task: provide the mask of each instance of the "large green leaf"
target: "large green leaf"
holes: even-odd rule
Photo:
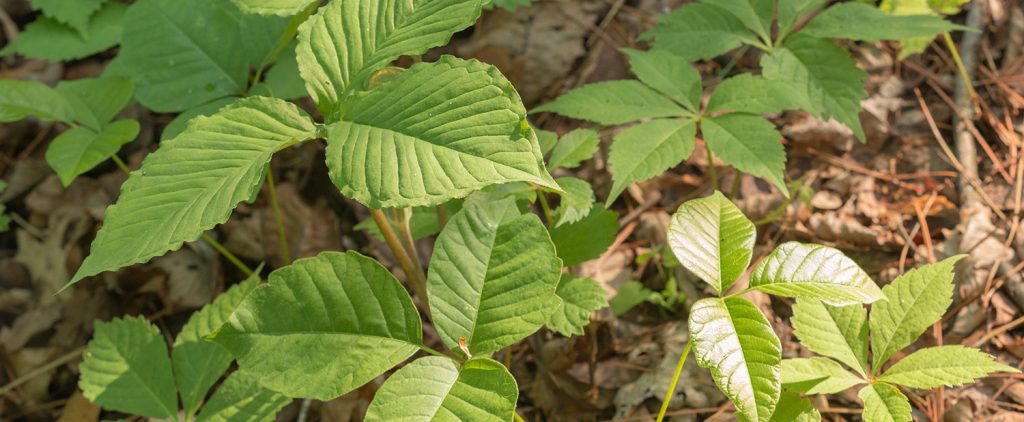
[[[558,190],[558,186],[545,169],[535,135],[525,122],[525,109],[510,83],[492,66],[476,61],[444,56],[438,62],[418,64],[369,92],[355,95],[348,100],[342,120],[328,127],[327,161],[332,179],[344,194],[372,208],[437,205],[490,185],[516,181],[526,181]]]
[[[55,120],[70,123],[74,115],[74,109],[65,97],[52,88],[42,83],[35,81],[4,79],[0,79],[0,122],[9,122],[23,119],[31,115],[43,120]]]
[[[593,208],[595,199],[595,195],[591,186],[588,182],[574,177],[561,177],[555,180],[564,192],[561,196],[561,203],[554,217],[556,227],[577,222],[581,220],[587,216]]]
[[[162,144],[159,150],[147,156],[140,169],[133,172],[123,186],[119,201],[107,209],[103,225],[92,245],[91,252],[68,285],[89,276],[146,261],[198,238],[205,231],[227,220],[235,206],[242,201],[253,201],[263,181],[266,167],[273,153],[299,141],[314,137],[316,130],[312,121],[294,105],[280,100],[260,97],[252,97],[227,106],[214,116],[195,119],[181,135]]]
[[[110,2],[92,16],[85,31],[81,34],[75,29],[48,17],[43,16],[26,26],[25,30],[13,41],[0,51],[0,56],[10,54],[19,54],[26,57],[56,62],[57,61],[80,59],[111,48],[122,41],[122,22],[128,8],[124,3]]]
[[[782,381],[784,386],[789,389],[809,394],[835,394],[865,382],[864,380],[844,369],[841,365],[830,359],[819,357],[811,358],[796,358],[783,360],[781,365]]]
[[[912,410],[908,400],[897,388],[885,383],[874,383],[860,390],[858,394],[864,404],[863,419],[868,422],[913,422]]]
[[[859,265],[836,249],[814,244],[804,244],[797,242],[788,242],[779,246],[756,266],[751,275],[750,288],[782,296],[801,298],[817,299],[834,306],[840,306],[864,303],[869,304],[883,298],[881,290]]]
[[[580,335],[584,334],[584,327],[590,322],[590,314],[609,305],[605,299],[606,293],[602,287],[593,279],[574,276],[568,273],[563,273],[559,282],[556,293],[562,302],[551,316],[546,324],[548,328],[565,336]]]
[[[260,386],[257,379],[244,371],[235,371],[222,383],[198,416],[196,422],[270,422],[275,420],[276,413],[289,404],[293,400],[283,395],[264,388]]]
[[[218,380],[234,359],[232,355],[220,345],[204,338],[223,325],[231,314],[248,294],[252,292],[260,283],[258,271],[244,281],[234,286],[219,296],[211,303],[192,315],[176,338],[172,350],[172,361],[184,408],[187,413],[194,414],[203,400],[210,387]]]
[[[131,80],[125,77],[111,76],[92,79],[82,79],[70,81],[61,81],[56,88],[72,107],[75,120],[95,130],[99,130],[116,116],[132,99],[134,86]]]
[[[703,119],[701,127],[704,140],[712,152],[723,161],[744,172],[767,180],[788,196],[788,190],[784,178],[786,155],[780,140],[782,136],[775,130],[774,124],[758,116],[744,113],[731,113],[720,116]]]
[[[661,17],[658,25],[643,35],[641,39],[655,39],[654,49],[670,51],[691,61],[713,58],[738,47],[743,44],[756,42],[756,38],[735,15],[726,8],[715,5],[710,2],[690,4],[679,8],[667,15]]]
[[[772,29],[772,22],[775,12],[776,0],[713,0],[708,3],[729,11],[734,16],[738,19],[751,31],[758,35],[762,40],[770,38],[770,34]]]
[[[629,56],[630,68],[640,81],[666,95],[683,105],[693,112],[699,111],[702,91],[701,75],[686,58],[667,51],[648,51],[624,50]]]
[[[577,129],[568,133],[560,138],[553,148],[547,166],[553,170],[560,167],[569,168],[573,168],[578,167],[581,162],[591,158],[598,151],[599,138],[596,129]]]
[[[688,270],[712,286],[718,294],[724,294],[746,269],[750,262],[756,234],[755,227],[732,202],[717,190],[711,196],[686,202],[674,214],[668,228],[668,242],[679,262]]]
[[[799,299],[793,307],[792,323],[795,334],[803,346],[818,354],[831,357],[845,364],[863,376],[866,376],[866,371],[868,344],[868,333],[867,312],[861,304],[839,307],[833,307],[813,299]]]
[[[570,267],[601,256],[614,243],[619,226],[617,213],[600,207],[594,207],[588,215],[575,223],[559,225],[550,229],[550,235],[559,256],[563,261],[563,265]]]
[[[166,343],[158,329],[141,317],[128,317],[108,322],[96,322],[93,340],[89,344],[84,354],[84,360],[80,367],[81,373],[79,387],[86,398],[106,409],[155,418],[166,419],[177,415],[177,398],[170,360],[168,356]]]
[[[824,6],[828,0],[787,0],[777,2],[777,19],[779,28],[778,33],[780,37],[784,37],[789,34],[800,17],[810,13]]]
[[[58,0],[30,0],[29,2],[33,8],[41,11],[46,16],[71,27],[83,35],[87,32],[90,17],[99,10],[107,0],[78,0],[74,1]]]
[[[63,185],[68,186],[79,175],[84,173],[113,156],[119,150],[122,145],[131,141],[138,135],[140,129],[139,124],[136,120],[124,119],[103,126],[98,133],[84,126],[76,126],[64,132],[53,140],[46,152],[45,156],[46,160],[57,173]]]
[[[186,129],[190,121],[197,116],[211,116],[224,107],[238,101],[240,97],[231,96],[222,98],[191,108],[180,113],[166,125],[161,133],[161,140],[168,140],[178,136],[182,132]]]
[[[311,4],[315,0],[232,0],[234,4],[245,13],[251,13],[267,15],[290,16],[298,13]]]
[[[342,100],[353,91],[362,89],[371,74],[403,55],[419,55],[434,47],[446,44],[453,34],[471,25],[480,14],[481,0],[349,0],[330,2],[300,26],[297,52],[299,68],[308,90],[322,114],[332,121]]]
[[[785,110],[806,108],[805,98],[796,91],[787,83],[758,76],[748,73],[744,73],[725,80],[715,87],[708,102],[707,113],[726,111],[742,112],[754,114],[776,113]]]
[[[511,198],[499,201],[470,204],[452,218],[438,237],[430,263],[427,284],[432,316],[439,335],[448,347],[458,350],[463,341],[472,355],[487,355],[516,342],[538,330],[557,306],[559,300],[555,294],[561,270],[561,262],[543,224],[534,214],[521,215]]]
[[[712,298],[701,299],[692,305],[688,324],[694,353],[699,365],[709,369],[716,384],[730,399],[743,419],[751,422],[768,421],[776,406],[781,392],[781,344],[770,324],[753,303],[738,297],[731,297],[726,299]]]
[[[928,265],[908,271],[883,288],[883,293],[888,300],[878,302],[872,306],[870,317],[871,348],[873,353],[873,367],[876,372],[880,371],[883,364],[896,352],[913,343],[926,329],[939,320],[952,302],[954,265],[963,255],[948,258],[938,263]]]
[[[646,118],[682,116],[688,112],[660,93],[636,80],[616,80],[589,84],[566,93],[554,101],[533,109],[531,113],[548,111],[574,118],[587,120],[606,125],[618,125]]]
[[[235,355],[241,368],[258,379],[263,386],[291,397],[308,397],[327,401],[361,386],[411,356],[422,344],[419,314],[403,286],[382,266],[372,259],[351,251],[346,253],[326,252],[312,258],[303,259],[270,274],[268,283],[256,289],[245,298],[221,329],[212,337]]]
[[[996,362],[993,357],[979,350],[958,345],[923,348],[905,357],[884,372],[878,380],[913,388],[930,389],[945,386],[954,387],[969,383],[997,372],[1019,373],[1020,371],[1015,368]]]
[[[624,129],[616,136],[608,158],[614,182],[605,204],[610,205],[630,184],[649,179],[658,175],[688,158],[692,152],[695,144],[696,124],[693,119],[658,119]]]
[[[850,39],[868,41],[893,40],[924,36],[930,36],[962,28],[949,22],[938,16],[928,14],[914,15],[897,15],[887,13],[874,6],[855,2],[846,2],[829,8],[812,19],[799,33],[822,38]]]
[[[868,74],[856,66],[857,62],[851,58],[847,52],[834,44],[830,40],[804,36],[794,36],[787,39],[782,48],[777,48],[770,54],[764,55],[761,62],[764,77],[787,83],[793,87],[794,93],[801,95],[808,106],[807,111],[818,117],[826,119],[832,118],[850,128],[858,139],[865,141],[864,133],[859,120],[860,101],[868,95],[862,84]]]
[[[776,410],[771,417],[770,422],[821,422],[821,415],[807,398],[800,397],[800,395],[789,391],[783,391],[780,397]]]
[[[496,361],[485,358],[472,359],[459,366],[447,357],[423,357],[404,367],[389,378],[376,393],[366,413],[365,421],[399,421],[403,422],[456,421],[506,422],[512,420],[518,396],[518,387],[515,380],[505,367]]]

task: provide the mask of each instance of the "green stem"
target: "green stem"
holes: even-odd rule
[[[266,178],[271,204],[273,211],[278,232],[280,247],[284,264],[287,265],[291,263],[290,253],[283,223],[282,212],[281,214],[278,198],[276,192],[275,183],[270,164],[268,162]]]
[[[552,213],[544,192],[542,189],[538,189],[537,193],[545,218],[548,227],[550,227],[554,224],[553,217]]]
[[[212,246],[216,250],[237,268],[249,276],[253,275],[253,270],[249,267],[217,241],[207,234],[203,232],[202,239]]]
[[[740,170],[735,170],[734,179],[730,191],[729,195],[729,199],[735,199],[740,187],[741,179],[742,181],[743,172],[739,171]]]
[[[435,356],[446,357],[450,357],[442,352],[424,345],[419,345],[420,349],[425,352],[431,355]]]
[[[690,352],[692,344],[692,341],[686,343],[686,345],[679,360],[668,390],[664,399],[657,418],[656,421],[659,422],[663,421],[667,411],[670,400],[675,390],[687,357]]]
[[[312,1],[303,11],[291,18],[284,32],[275,45],[263,58],[259,67],[254,75],[249,87],[250,88],[261,80],[262,76],[265,71],[277,58],[291,42],[295,36],[300,25],[311,15],[316,11],[321,1]]]
[[[520,415],[519,415],[517,411],[514,414],[514,418],[516,422],[525,422],[525,419]]]
[[[429,314],[429,309],[425,286],[425,277],[419,272],[409,256],[384,213],[380,210],[371,208],[370,211],[372,217],[379,229],[388,247],[392,252],[402,268],[414,291]]]
[[[425,278],[421,259],[416,248],[414,239],[411,232],[410,221],[412,211],[411,207],[396,211],[393,223],[398,229],[402,245],[406,250],[419,280],[421,280],[417,291],[422,295],[423,306],[429,311],[429,298],[426,293]]]
[[[718,191],[719,187],[719,182],[716,167],[714,163],[714,156],[710,148],[706,142],[705,143],[706,153],[707,157],[708,167],[708,172],[709,180],[713,189]]]
[[[120,169],[127,174],[130,174],[131,171],[129,167],[115,154],[111,156],[111,158]]]
[[[964,85],[968,91],[973,102],[977,96],[970,79],[970,75],[968,75],[958,50],[954,42],[953,41],[949,32],[945,32],[943,35],[945,42],[952,55],[953,59],[964,82]]]

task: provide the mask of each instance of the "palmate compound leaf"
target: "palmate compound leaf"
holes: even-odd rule
[[[288,397],[260,386],[258,380],[244,371],[235,371],[221,384],[196,418],[196,422],[273,422],[277,413],[293,400]],[[222,374],[218,371],[217,378]]]
[[[793,308],[792,324],[794,328],[794,333],[802,345],[817,354],[833,358],[853,369],[862,376],[866,376],[867,372],[868,332],[867,311],[861,304],[838,307],[827,305],[819,300],[804,298],[797,300]]]
[[[886,361],[896,352],[913,343],[923,332],[940,318],[952,302],[954,266],[964,256],[960,255],[948,258],[938,263],[928,265],[908,271],[883,288],[883,293],[888,300],[878,302],[872,306],[869,322],[874,371],[879,372]]]
[[[550,317],[546,325],[551,330],[568,337],[574,335],[584,335],[584,328],[589,322],[590,314],[609,305],[605,298],[606,292],[594,279],[579,277],[563,272],[555,294],[563,301]]]
[[[885,383],[877,382],[869,385],[859,391],[858,395],[864,403],[863,419],[868,422],[913,422],[912,411],[908,398],[893,386]]]
[[[738,47],[745,43],[749,44],[757,42],[757,38],[729,9],[709,1],[685,5],[670,13],[661,17],[658,25],[641,36],[642,40],[654,39],[654,49],[669,51],[679,55],[690,61],[713,58]]]
[[[867,41],[894,40],[923,36],[933,36],[937,34],[964,28],[945,20],[941,17],[929,14],[909,15],[901,15],[889,14],[874,6],[855,2],[848,2],[833,6],[813,18],[799,33],[821,38],[849,39]]]
[[[787,389],[809,394],[835,394],[865,382],[864,380],[849,372],[840,365],[831,359],[819,357],[811,358],[784,359],[781,364],[782,382]]]
[[[699,111],[702,91],[701,75],[686,58],[667,51],[642,51],[626,49],[624,52],[629,55],[630,68],[640,81],[666,95],[694,112]]]
[[[856,61],[844,50],[829,40],[801,35],[795,35],[787,39],[781,48],[777,48],[770,54],[764,55],[761,61],[764,78],[788,83],[808,106],[807,111],[813,115],[825,119],[834,119],[851,129],[856,137],[863,142],[865,137],[859,118],[860,101],[868,95],[862,84],[868,74],[857,67]]]
[[[68,100],[54,89],[40,82],[24,80],[0,79],[0,122],[8,122],[20,120],[30,116],[34,116],[42,120],[61,121],[69,124],[74,119],[74,109]]]
[[[842,306],[856,304],[869,304],[884,298],[881,290],[855,262],[836,249],[820,245],[788,242],[779,246],[759,263],[752,272],[750,279],[750,288],[781,296],[800,298],[817,299],[834,306]]]
[[[543,326],[559,303],[556,292],[562,264],[543,224],[535,214],[521,215],[511,198],[503,200],[470,204],[452,218],[438,237],[428,270],[427,287],[431,311],[438,334],[448,347],[457,351],[464,342],[472,355],[488,355],[533,333]]]
[[[43,16],[26,26],[25,30],[13,41],[0,51],[0,55],[17,54],[27,57],[55,62],[82,58],[109,49],[122,41],[122,22],[128,8],[125,4],[110,1],[90,18],[88,28],[81,34],[75,29],[48,17]]]
[[[958,345],[950,345],[920,349],[903,358],[883,373],[878,380],[911,388],[930,389],[945,386],[954,387],[969,383],[997,372],[1019,373],[1020,371],[1015,368],[996,362],[993,357],[979,350]]]
[[[372,208],[423,206],[437,205],[490,185],[518,181],[528,182],[558,190],[558,186],[545,169],[535,134],[525,121],[525,109],[511,84],[492,66],[476,61],[444,56],[438,62],[417,64],[371,91],[354,95],[345,102],[346,111],[340,121],[328,126],[327,162],[332,180],[342,193]]]
[[[177,398],[170,360],[167,353],[167,347],[163,337],[157,328],[141,317],[128,317],[108,322],[96,322],[95,333],[84,354],[79,385],[85,397],[94,403],[107,409],[159,419],[169,419],[177,414]]]
[[[807,108],[804,97],[790,87],[787,83],[747,73],[743,73],[725,80],[714,88],[707,106],[707,113],[726,111],[741,112],[755,114],[775,113],[786,110]]]
[[[259,380],[261,385],[290,397],[307,397],[327,401],[361,386],[409,357],[418,350],[422,342],[419,315],[404,287],[379,262],[351,251],[346,253],[325,252],[315,257],[303,259],[270,274],[268,283],[257,288],[244,299],[227,321],[212,337],[235,356],[241,369]]]
[[[160,149],[146,157],[140,169],[133,171],[122,187],[122,193],[116,204],[107,209],[103,225],[92,244],[91,251],[68,285],[74,284],[86,277],[146,261],[153,257],[178,248],[185,242],[197,239],[202,233],[227,220],[238,202],[254,200],[263,181],[267,164],[274,153],[297,142],[316,137],[316,128],[310,118],[292,104],[271,98],[250,97],[226,107],[213,116],[196,118],[179,137],[162,143]]]
[[[548,167],[553,170],[560,167],[569,168],[573,168],[578,167],[581,162],[591,158],[598,151],[599,138],[596,129],[577,129],[568,133],[559,139],[551,151],[550,157],[548,161]]]
[[[693,304],[689,320],[689,330],[695,356],[699,365],[709,369],[716,384],[734,404],[741,419],[751,422],[768,421],[776,406],[781,392],[781,343],[767,320],[753,303],[738,297],[722,298],[708,298],[700,300]]]
[[[172,350],[172,360],[176,379],[185,411],[189,414],[194,414],[203,400],[210,387],[218,380],[234,359],[230,353],[217,343],[204,338],[221,327],[246,296],[260,284],[259,270],[246,280],[232,287],[218,297],[211,303],[192,315],[176,338]]]
[[[472,359],[459,366],[451,358],[431,356],[420,358],[399,370],[386,381],[376,393],[366,413],[366,422],[406,422],[456,420],[490,422],[506,422],[512,420],[518,396],[518,387],[514,378],[501,363],[485,358]]]
[[[105,161],[115,154],[123,144],[130,142],[135,139],[140,129],[139,124],[136,120],[124,119],[109,124],[105,124],[99,132],[84,126],[76,126],[62,133],[52,141],[46,152],[45,159],[57,173],[62,183],[66,187],[78,176],[90,170],[97,165]]]
[[[685,202],[673,216],[668,229],[668,242],[679,262],[688,270],[712,286],[719,295],[724,294],[746,269],[750,262],[756,234],[755,227],[732,202],[717,190],[712,196]]]
[[[561,203],[555,214],[555,227],[578,222],[587,216],[593,208],[595,199],[594,193],[590,184],[583,180],[573,177],[561,177],[555,180],[564,192],[561,196]]]
[[[297,14],[310,5],[314,0],[232,0],[235,5],[241,10],[246,13],[250,13],[266,15],[291,16]]]
[[[776,186],[785,196],[789,195],[784,176],[786,158],[784,149],[780,141],[782,137],[775,129],[774,124],[758,116],[744,113],[732,113],[719,116],[702,119],[701,130],[706,144],[717,157],[739,170],[764,179]]]
[[[530,113],[545,112],[553,112],[573,118],[591,121],[605,125],[618,125],[646,118],[669,117],[681,116],[687,113],[685,109],[655,90],[636,80],[617,80],[589,84],[571,91],[561,96],[554,101],[533,109]]]
[[[373,73],[403,55],[419,55],[434,47],[446,44],[453,34],[471,25],[480,16],[481,0],[349,0],[330,2],[300,26],[297,53],[299,68],[309,93],[328,122],[333,122],[341,102],[353,91],[363,89],[366,81]]]
[[[605,205],[610,206],[621,193],[631,184],[652,178],[687,159],[693,151],[695,145],[696,123],[693,119],[657,119],[624,129],[616,136],[608,158],[614,182]]]

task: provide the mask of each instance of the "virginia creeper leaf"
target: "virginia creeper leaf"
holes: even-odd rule
[[[84,126],[76,126],[62,133],[52,141],[46,152],[45,158],[50,165],[57,173],[62,183],[66,187],[79,175],[84,173],[108,159],[118,151],[123,144],[130,142],[138,135],[140,129],[138,121],[128,119],[124,119],[105,125],[98,133]]]
[[[863,417],[865,421],[878,422],[912,422],[911,407],[907,398],[897,389],[889,384],[881,383],[874,383],[860,390],[858,394],[864,404]]]
[[[710,196],[683,203],[673,216],[668,229],[668,242],[674,253],[684,267],[713,287],[718,294],[724,294],[746,269],[750,262],[756,234],[755,227],[732,202],[721,193],[717,191]]]
[[[798,242],[788,242],[779,246],[756,266],[751,275],[750,288],[781,296],[817,299],[834,306],[840,306],[864,303],[869,304],[883,298],[881,290],[855,262],[836,249],[814,244],[802,244]]]
[[[979,350],[958,345],[950,345],[920,349],[905,357],[884,372],[878,380],[890,383],[918,389],[930,389],[945,386],[954,387],[974,382],[977,378],[982,378],[997,372],[1019,373],[1020,371],[1015,368],[996,362],[993,357]]]
[[[606,202],[609,206],[631,184],[652,178],[685,160],[691,155],[695,144],[696,125],[693,119],[657,119],[625,129],[616,136],[608,158],[614,182]]]
[[[570,267],[601,256],[614,243],[618,229],[618,213],[599,207],[594,207],[588,215],[579,221],[574,223],[561,225],[550,229],[550,235],[558,254],[565,266]]]
[[[775,113],[785,110],[806,108],[804,97],[795,92],[789,84],[779,81],[757,76],[748,73],[744,73],[725,80],[716,86],[710,97],[707,107],[707,112],[730,111],[756,114]]]
[[[641,51],[628,49],[623,51],[628,54],[631,69],[640,81],[666,95],[683,105],[693,112],[699,112],[702,92],[701,75],[686,58],[667,51]]]
[[[661,16],[658,25],[641,36],[641,40],[655,39],[654,49],[670,51],[690,61],[713,58],[738,47],[745,43],[756,43],[756,38],[735,15],[726,8],[705,2],[683,6],[666,15]]]
[[[791,320],[795,334],[803,346],[820,355],[831,357],[848,366],[863,376],[866,376],[866,371],[868,344],[867,310],[861,304],[839,307],[829,306],[818,300],[804,298],[797,300],[793,308],[793,316]]]
[[[681,116],[687,111],[653,89],[636,80],[616,80],[589,84],[571,91],[561,96],[554,101],[533,109],[531,113],[547,111],[578,119],[587,120],[606,125],[618,125],[646,118]]]
[[[293,400],[283,395],[264,388],[260,386],[257,379],[244,371],[235,371],[222,383],[198,416],[196,422],[273,422],[277,413]]]
[[[818,9],[826,4],[828,0],[788,0],[777,2],[777,17],[779,29],[779,35],[783,37],[789,34],[799,18]]]
[[[0,122],[10,122],[23,119],[31,115],[43,120],[54,120],[69,123],[73,120],[74,110],[66,98],[52,88],[42,83],[36,81],[5,79],[0,79]]]
[[[125,4],[110,1],[90,18],[88,26],[82,33],[71,27],[46,16],[39,17],[25,28],[19,36],[0,51],[0,55],[19,54],[26,57],[54,62],[78,59],[109,49],[122,41],[122,22],[128,8]]]
[[[783,360],[781,365],[782,383],[788,389],[810,394],[835,394],[865,382],[864,380],[849,372],[840,365],[831,359],[819,357],[811,358],[796,358]]]
[[[555,227],[578,222],[587,216],[593,208],[595,199],[594,193],[590,184],[583,180],[573,177],[561,177],[555,180],[564,192],[561,196],[561,203],[556,213],[555,222]]]
[[[775,12],[775,0],[714,0],[707,3],[729,11],[734,16],[742,22],[744,26],[756,34],[762,39],[766,39],[770,37],[772,26],[772,22]]]
[[[775,129],[774,124],[758,116],[741,113],[731,113],[725,115],[703,119],[701,128],[705,143],[717,157],[739,170],[767,180],[788,196],[788,190],[784,178],[786,158],[784,148],[780,142],[781,136]]]
[[[813,18],[799,33],[821,38],[851,39],[866,41],[894,40],[922,36],[929,36],[962,28],[937,16],[928,14],[914,15],[896,15],[887,13],[874,6],[855,2],[846,2],[831,7]]]
[[[560,138],[553,148],[548,163],[548,167],[553,170],[560,167],[569,168],[573,168],[578,167],[581,162],[591,158],[597,152],[598,148],[599,140],[597,131],[593,129],[576,129]]]
[[[565,336],[584,335],[584,329],[590,321],[590,314],[609,305],[605,298],[606,294],[603,288],[592,279],[575,276],[567,273],[563,273],[559,282],[556,293],[562,300],[561,304],[550,317],[546,325],[550,329]]]

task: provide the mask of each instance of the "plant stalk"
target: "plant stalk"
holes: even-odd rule
[[[716,167],[714,163],[714,155],[707,143],[705,142],[707,161],[709,181],[714,191],[719,189],[719,181]]]
[[[420,298],[421,302],[429,314],[429,305],[425,287],[425,277],[420,273],[403,246],[385,214],[380,209],[370,209],[371,216],[378,227],[388,247],[395,256],[406,275],[416,295]]]
[[[237,268],[246,274],[246,276],[250,276],[255,272],[216,240],[204,232],[201,237],[205,241],[209,244]]]
[[[311,3],[301,12],[291,18],[286,27],[284,32],[272,49],[263,58],[259,67],[254,75],[250,85],[247,90],[260,81],[264,72],[277,58],[291,42],[296,35],[299,27],[305,21],[318,9],[320,2],[316,1]]]
[[[268,162],[266,178],[270,200],[274,216],[279,238],[281,252],[284,264],[288,265],[292,263],[288,244],[283,223],[283,219],[276,191],[274,179],[270,164]]]
[[[677,386],[686,359],[692,347],[692,341],[688,341],[680,357],[668,390],[664,399],[657,418],[656,422],[662,422],[666,414],[670,400]]]
[[[111,158],[114,162],[124,173],[129,174],[130,174],[131,171],[124,161],[123,161],[115,154],[111,156]]]
[[[422,294],[422,298],[424,307],[429,310],[429,299],[426,294],[425,273],[423,269],[422,262],[415,244],[415,241],[411,232],[410,221],[412,211],[411,207],[399,210],[395,210],[393,222],[398,229],[402,245],[406,250],[416,273],[421,281],[418,294]]]
[[[543,211],[547,226],[550,227],[554,224],[552,211],[551,210],[545,195],[542,189],[538,189],[537,193],[539,200],[541,206]]]

